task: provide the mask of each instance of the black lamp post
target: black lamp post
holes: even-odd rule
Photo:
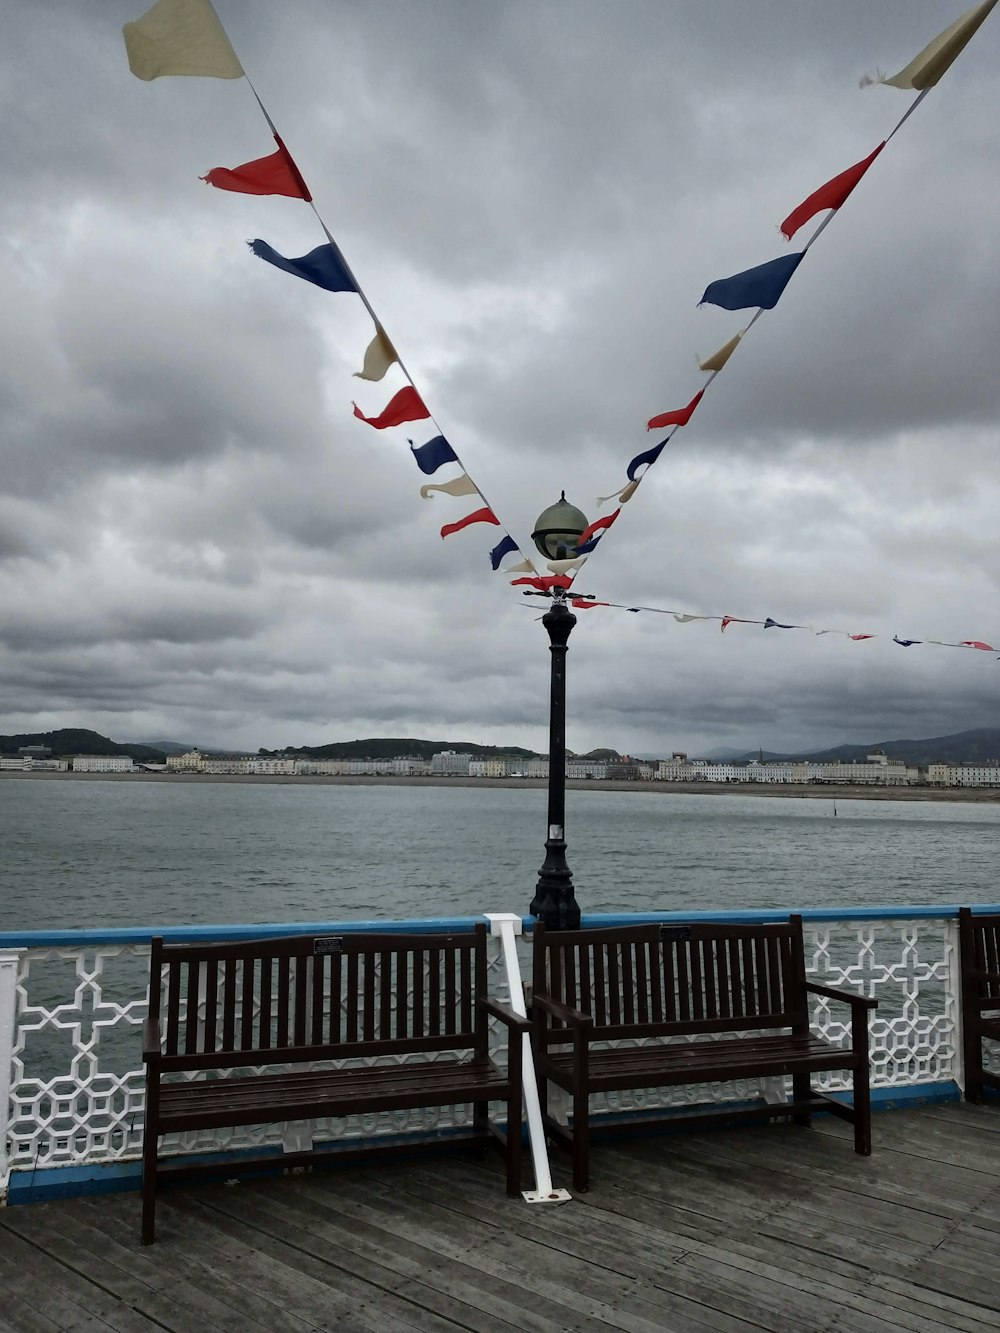
[[[545,857],[529,911],[549,929],[577,929],[580,925],[580,908],[576,901],[572,875],[566,860],[565,821],[565,780],[566,758],[565,735],[566,665],[569,636],[577,620],[568,607],[564,589],[556,588],[552,590],[552,606],[541,619],[550,639],[551,667],[548,801],[548,819]],[[574,557],[581,534],[589,524],[582,512],[567,502],[564,491],[558,503],[549,507],[539,516],[532,536],[538,550],[548,560],[556,561]]]

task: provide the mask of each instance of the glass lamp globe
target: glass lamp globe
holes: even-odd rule
[[[568,502],[563,491],[559,501],[545,509],[536,521],[536,530],[531,534],[537,549],[548,560],[568,558],[575,554],[577,544],[588,523],[586,516],[577,508]]]

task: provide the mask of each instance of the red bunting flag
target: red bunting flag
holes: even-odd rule
[[[576,609],[591,609],[595,607],[607,607],[611,605],[605,602],[595,601],[583,598],[572,598],[571,605]]]
[[[554,576],[530,577],[523,577],[511,581],[511,586],[518,586],[525,585],[530,586],[540,591],[549,591],[554,587],[567,589],[571,586],[572,580],[568,575],[556,575]]]
[[[354,404],[354,415],[376,429],[384,429],[412,421],[429,418],[430,414],[413,385],[408,385],[398,392],[379,416],[371,418],[364,416],[357,404]]]
[[[486,506],[468,515],[464,518],[453,523],[444,525],[440,531],[442,539],[473,524],[484,523],[500,526],[499,521],[491,509]]]
[[[594,521],[585,529],[578,540],[577,546],[578,548],[591,539],[597,532],[608,528],[615,522],[621,511],[620,507],[610,515]]]
[[[961,646],[967,646],[974,649],[989,651],[996,651],[992,646],[982,641],[977,641],[972,640],[968,641],[961,641]]]
[[[658,415],[649,420],[647,424],[647,430],[657,429],[672,425],[684,427],[689,421],[702,398],[704,390],[700,390],[686,407]]]
[[[851,634],[848,636],[851,640],[860,641],[870,639],[876,636],[870,634]]]
[[[757,624],[763,623],[761,622],[749,619],[736,618],[726,615],[722,617],[720,629],[723,633],[730,623]]]
[[[279,150],[269,156],[257,159],[232,169],[216,168],[209,171],[202,179],[216,188],[255,195],[279,195],[311,201],[312,197],[295,163],[279,136],[274,135]]]
[[[837,175],[814,192],[785,219],[780,228],[785,237],[790,240],[797,230],[817,213],[826,210],[835,210],[841,207],[885,146],[884,140],[868,157]]]

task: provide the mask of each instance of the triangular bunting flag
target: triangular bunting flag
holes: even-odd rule
[[[839,209],[843,204],[885,146],[884,140],[868,157],[842,172],[815,191],[782,222],[780,229],[783,235],[790,240],[797,230],[819,212]]]
[[[357,287],[335,247],[328,243],[320,246],[301,258],[287,259],[262,240],[258,238],[248,243],[254,255],[282,270],[332,292],[357,292]]]
[[[138,78],[147,81],[166,75],[201,76],[234,79],[244,77],[244,71],[209,0],[158,0],[142,17],[123,26],[123,34],[130,70]]]
[[[985,0],[985,2],[964,14],[930,43],[906,66],[894,76],[865,76],[861,81],[861,87],[877,82],[906,90],[924,90],[936,84],[961,52],[995,6],[998,0]]]
[[[756,267],[710,283],[699,304],[711,303],[728,310],[735,310],[754,307],[773,310],[798,265],[804,256],[804,252],[783,256]]]
[[[375,336],[366,349],[362,371],[353,373],[355,377],[376,383],[382,379],[391,365],[397,362],[398,356],[390,341],[381,326],[377,326]]]
[[[277,195],[302,199],[309,203],[312,197],[301,175],[280,139],[276,137],[279,149],[269,156],[254,160],[232,169],[214,168],[201,178],[216,188],[253,195]]]
[[[684,408],[660,414],[651,419],[647,423],[647,430],[660,429],[671,425],[681,427],[686,426],[703,396],[704,390],[700,390],[695,396]]]
[[[704,372],[717,372],[723,368],[737,347],[745,331],[741,330],[726,343],[714,354],[703,362],[699,361],[699,369]]]
[[[473,524],[480,523],[486,523],[499,526],[499,521],[489,507],[484,507],[468,515],[464,518],[453,523],[444,525],[440,531],[442,539]]]
[[[475,484],[467,474],[462,474],[461,476],[445,483],[430,484],[421,486],[420,491],[421,498],[427,499],[432,497],[432,492],[440,492],[456,497],[473,494],[478,494],[478,490]]]
[[[459,462],[457,456],[445,437],[438,435],[422,446],[414,446],[412,439],[409,442],[414,459],[422,472],[426,475],[433,475],[440,467],[449,462]]]
[[[377,429],[384,429],[412,421],[429,418],[430,414],[413,385],[408,385],[397,392],[380,415],[372,418],[366,417],[358,406],[354,403],[354,416]]]

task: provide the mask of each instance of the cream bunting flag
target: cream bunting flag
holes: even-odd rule
[[[741,330],[713,355],[703,362],[699,360],[700,371],[707,372],[719,371],[723,368],[739,343],[745,330]]]
[[[454,497],[473,494],[479,494],[477,487],[466,473],[457,478],[443,483],[422,485],[420,489],[421,498],[427,499],[432,497],[432,492],[441,492]]]
[[[123,25],[123,33],[130,69],[138,78],[148,81],[166,75],[202,76],[232,79],[244,77],[244,71],[228,38],[209,0],[159,0],[140,19]]]
[[[602,505],[612,500],[616,499],[620,505],[627,503],[633,496],[639,485],[641,477],[629,482],[621,491],[605,497],[598,497],[596,503]]]
[[[997,0],[986,0],[982,4],[964,14],[930,43],[905,67],[894,76],[888,77],[877,73],[875,77],[867,75],[860,81],[862,87],[875,83],[890,85],[901,89],[921,91],[936,85],[968,43],[996,5]]]
[[[548,562],[546,566],[554,575],[561,575],[579,568],[585,563],[586,556],[579,556],[572,559],[557,560]]]
[[[503,571],[505,573],[528,573],[532,572],[536,569],[530,559],[527,559],[514,565]]]
[[[380,381],[389,369],[398,359],[396,352],[381,326],[376,325],[375,337],[366,349],[362,372],[354,372],[354,377],[374,382]]]

